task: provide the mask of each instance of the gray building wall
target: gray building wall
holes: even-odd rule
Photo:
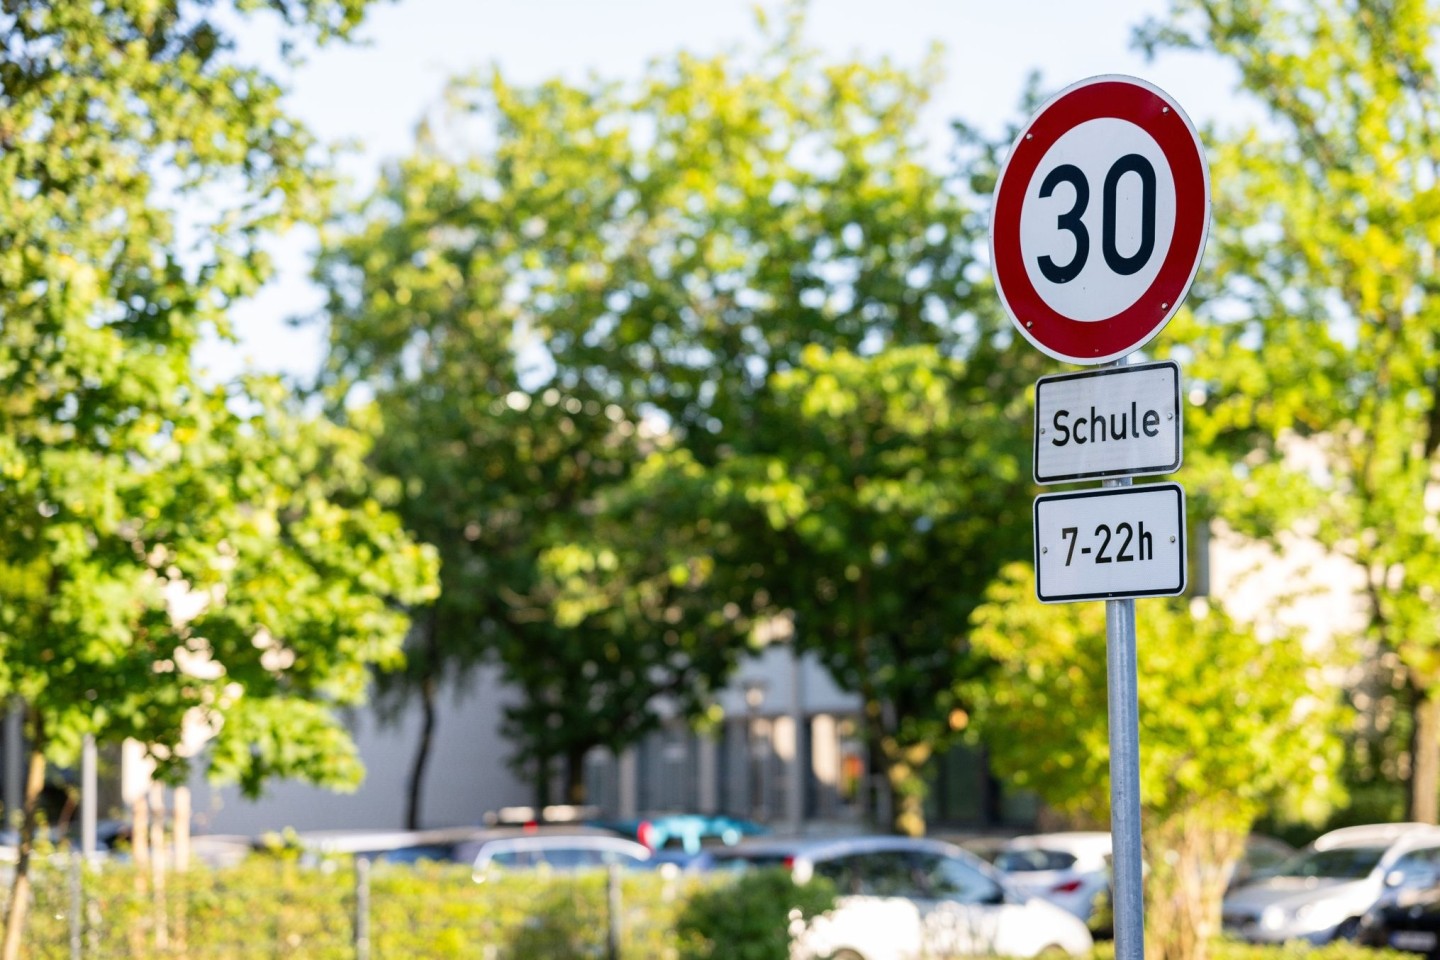
[[[408,781],[421,727],[421,712],[416,706],[394,725],[382,726],[369,708],[351,712],[348,722],[367,770],[363,785],[353,794],[338,794],[293,782],[273,783],[258,802],[247,800],[234,788],[214,789],[199,774],[191,781],[195,832],[251,835],[288,828],[298,830],[384,828],[393,829],[404,827]],[[506,763],[509,747],[499,734],[502,707],[507,695],[492,669],[483,670],[461,691],[452,686],[444,688],[422,798],[422,828],[478,824],[486,811],[530,802],[532,791],[515,776]]]

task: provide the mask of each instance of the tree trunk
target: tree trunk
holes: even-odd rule
[[[150,822],[148,790],[140,790],[131,803],[131,853],[135,868],[133,875],[133,892],[136,903],[143,902],[147,894],[149,869],[151,861],[150,850]],[[143,956],[146,950],[145,939],[145,925],[141,923],[131,923],[127,932],[131,956]]]
[[[174,868],[177,872],[186,873],[190,867],[191,849],[191,823],[192,817],[191,796],[188,786],[179,786],[174,788],[173,796],[174,800],[173,809]]]
[[[878,829],[890,829],[895,822],[896,800],[889,768],[889,759],[883,745],[885,738],[883,718],[883,706],[870,691],[870,684],[861,681],[867,761],[865,767],[865,782],[862,786],[867,811]]]
[[[584,760],[588,752],[587,748],[572,748],[566,753],[566,778],[565,801],[569,805],[580,806],[585,804],[587,797],[585,778]]]
[[[536,816],[542,816],[544,809],[551,804],[550,782],[551,774],[552,758],[549,754],[538,756],[535,760],[534,772],[535,779],[533,784],[535,800]]]
[[[1440,823],[1440,702],[1429,689],[1416,689],[1412,707],[1414,721],[1411,747],[1412,761],[1410,800],[1410,820],[1433,824]]]
[[[1220,904],[1235,862],[1243,854],[1245,830],[1236,829],[1232,821],[1228,827],[1205,810],[1189,809],[1158,823],[1146,838],[1148,873],[1146,879],[1146,952],[1148,960],[1207,960],[1211,946],[1221,934]]]
[[[982,825],[989,827],[1000,826],[1004,815],[1002,785],[993,769],[988,748],[981,744],[977,753],[977,760],[981,773],[981,807]]]
[[[38,716],[32,715],[31,751],[26,782],[18,857],[5,919],[5,930],[2,960],[19,960],[31,888],[29,869],[34,844],[39,800],[43,789],[46,763],[44,756],[44,740]]]
[[[149,793],[150,831],[152,928],[154,945],[162,954],[170,949],[166,886],[168,862],[165,834],[165,811],[164,786],[159,782],[152,782]]]
[[[421,682],[422,728],[409,780],[406,813],[406,829],[419,830],[423,784],[432,746],[437,719],[437,708],[438,680],[432,675],[426,675]]]
[[[173,932],[172,943],[176,956],[183,958],[188,956],[188,911],[186,907],[190,886],[184,875],[189,871],[191,851],[191,795],[188,786],[179,786],[174,789],[173,816],[174,868],[178,876],[174,878],[181,891],[180,906],[173,918]]]

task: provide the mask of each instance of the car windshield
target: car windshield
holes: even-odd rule
[[[785,866],[790,858],[788,854],[778,852],[770,853],[749,853],[737,855],[733,854],[729,855],[718,854],[714,857],[713,869],[719,871],[741,872],[752,869],[760,869]]]
[[[1343,847],[1334,849],[1305,851],[1284,863],[1269,875],[1289,877],[1356,879],[1365,877],[1374,869],[1387,850],[1383,847]]]
[[[500,867],[535,867],[543,864],[558,869],[574,869],[606,865],[613,863],[628,866],[642,862],[638,857],[624,852],[597,848],[558,847],[547,848],[496,850],[490,857],[488,862]]]
[[[1051,871],[1068,869],[1075,864],[1076,858],[1072,855],[1056,851],[1032,848],[1009,850],[999,853],[994,862],[996,867],[1007,872],[1028,872]]]

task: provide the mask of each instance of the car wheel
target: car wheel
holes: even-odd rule
[[[1041,949],[1035,956],[1040,960],[1061,960],[1070,956],[1069,952],[1064,948],[1057,944],[1051,944]]]
[[[1336,929],[1334,937],[1335,941],[1354,941],[1359,930],[1360,924],[1360,918],[1356,917],[1351,917],[1342,922]]]

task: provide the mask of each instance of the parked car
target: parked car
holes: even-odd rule
[[[570,871],[607,867],[612,864],[627,868],[644,867],[651,858],[651,851],[640,843],[610,834],[569,832],[565,833],[528,833],[485,841],[478,848],[473,864],[472,877],[478,884],[499,871],[531,869]]]
[[[946,837],[942,839],[949,839],[963,849],[988,863],[993,864],[999,855],[1012,838],[1010,836],[988,835],[975,836],[970,835],[952,837]]]
[[[1355,937],[1367,912],[1395,903],[1400,893],[1435,885],[1440,864],[1440,828],[1423,824],[1397,823],[1348,827],[1329,832],[1274,870],[1233,889],[1222,902],[1222,917],[1226,933],[1253,942],[1303,941],[1318,944]]]
[[[1241,858],[1232,866],[1227,886],[1227,891],[1270,875],[1295,856],[1298,851],[1288,843],[1262,834],[1253,833],[1247,836]]]
[[[1372,910],[1362,918],[1356,938],[1359,943],[1369,946],[1384,947],[1436,956],[1440,954],[1440,888],[1432,888]]]
[[[733,845],[746,837],[763,835],[769,832],[769,827],[748,820],[721,815],[672,813],[625,820],[601,820],[589,821],[595,826],[611,830],[642,843],[654,851],[677,848],[692,856],[698,854],[703,846],[715,844]]]
[[[795,940],[791,960],[844,957],[848,960],[918,960],[923,957],[990,955],[1029,957],[1058,950],[1074,956],[1090,952],[1094,942],[1079,919],[1043,899],[1027,897],[1007,887],[1002,874],[956,845],[935,840],[879,836],[826,840],[765,841],[707,850],[714,870],[741,870],[766,866],[789,867],[798,883],[819,875],[836,883],[841,895],[834,910],[813,920]]]
[[[254,848],[262,851],[294,848],[299,851],[300,861],[305,864],[319,865],[339,857],[363,857],[375,862],[414,863],[421,861],[454,862],[464,854],[457,853],[487,832],[478,826],[416,830],[356,829],[319,830],[284,834],[266,834],[252,841]]]
[[[1111,833],[1094,831],[1072,831],[1016,837],[1006,843],[994,860],[995,866],[1003,872],[1013,887],[1027,894],[1042,897],[1070,912],[1082,921],[1089,921],[1095,910],[1097,902],[1110,888]]]

